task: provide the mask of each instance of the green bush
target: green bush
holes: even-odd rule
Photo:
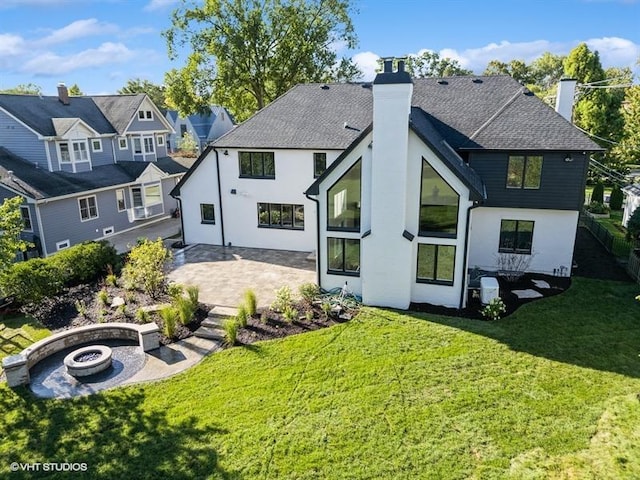
[[[150,317],[149,312],[141,308],[140,308],[136,311],[135,316],[135,318],[137,322],[141,324],[148,323]]]
[[[602,204],[604,203],[604,186],[602,182],[598,181],[594,187],[593,191],[591,196],[590,203],[596,202]]]
[[[184,291],[184,287],[180,284],[176,283],[170,283],[167,288],[168,295],[173,299],[175,299],[182,296]]]
[[[109,302],[108,296],[108,292],[103,288],[96,294],[97,302],[101,305],[106,306]]]
[[[257,297],[254,291],[249,289],[244,292],[244,305],[246,308],[246,314],[252,317],[257,314]]]
[[[293,308],[293,306],[289,305],[283,310],[283,316],[287,322],[291,323],[293,320],[297,319],[299,313],[297,309]]]
[[[35,258],[24,262],[15,263],[2,272],[0,279],[0,290],[1,296],[11,296],[18,302],[23,304],[39,302],[42,298],[55,295],[61,291],[64,286],[63,279],[59,268],[53,265],[48,259]]]
[[[587,211],[594,214],[607,214],[611,211],[610,210],[609,206],[605,204],[596,202],[591,202],[591,204],[587,207]]]
[[[106,241],[98,242],[85,242],[61,251],[47,259],[51,263],[60,270],[62,277],[65,286],[73,286],[95,280],[107,273],[114,266],[119,266],[120,259],[114,247]]]
[[[132,249],[128,256],[127,261],[123,269],[122,276],[125,286],[129,289],[137,288],[143,291],[153,298],[157,298],[165,289],[165,268],[166,264],[171,258],[171,254],[164,246],[161,238],[155,241],[144,240],[137,246]]]
[[[185,325],[192,321],[195,314],[196,309],[197,305],[194,306],[192,302],[189,298],[183,297],[182,296],[176,298],[173,303],[174,306],[178,313],[179,320],[181,324]]]
[[[236,313],[235,319],[239,327],[243,328],[246,327],[249,315],[247,307],[243,304],[241,304],[237,309],[237,315]]]
[[[161,308],[158,312],[163,322],[163,332],[165,336],[171,339],[174,338],[178,321],[179,315],[177,309],[171,306]]]
[[[504,303],[500,297],[496,297],[491,300],[481,311],[481,313],[486,319],[491,320],[496,320],[500,319],[501,315],[506,312],[506,307]]]
[[[192,304],[195,312],[197,309],[199,302],[199,287],[194,285],[192,286],[187,286],[186,289],[187,296],[189,300]]]
[[[271,305],[271,309],[277,312],[283,312],[288,307],[293,307],[293,301],[292,292],[289,286],[285,285],[275,291],[276,297],[274,301]]]
[[[611,210],[621,210],[623,205],[624,195],[620,187],[616,185],[613,189],[610,196],[609,207],[610,205]]]
[[[318,296],[320,292],[319,286],[314,283],[306,283],[299,286],[299,293],[303,300],[309,304],[311,304]]]
[[[628,221],[627,228],[627,239],[631,241],[632,240],[638,240],[640,233],[640,208],[636,208],[633,212]]]
[[[237,342],[238,325],[235,319],[229,319],[224,322],[223,326],[225,334],[225,342],[227,346],[232,346]]]

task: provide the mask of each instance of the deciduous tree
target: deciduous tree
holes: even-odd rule
[[[69,89],[68,92],[70,96],[80,96],[84,95],[80,88],[77,84],[73,84]]]
[[[229,108],[239,120],[245,119],[300,82],[323,82],[354,77],[353,65],[347,60],[338,58],[337,47],[342,45],[353,49],[356,45],[356,37],[350,15],[352,11],[351,0],[205,0],[202,5],[190,4],[183,0],[182,5],[172,13],[172,27],[163,33],[167,41],[170,59],[176,59],[181,48],[187,46],[191,52],[184,67],[170,71],[166,76],[168,101],[184,115],[192,113],[202,106],[217,103]]]
[[[0,90],[0,93],[13,94],[27,94],[38,95],[42,94],[42,88],[38,85],[31,83],[25,84],[20,84],[14,87],[8,89]]]
[[[116,92],[119,94],[136,94],[143,93],[147,94],[153,103],[160,109],[167,109],[165,98],[165,86],[155,84],[152,82],[138,78],[133,79],[129,79],[125,85],[121,89]]]
[[[20,207],[23,201],[22,197],[17,196],[12,198],[7,198],[0,206],[0,273],[13,263],[14,258],[19,251],[24,251],[29,247],[29,243],[21,239],[20,235],[24,227]]]
[[[446,57],[442,57],[436,52],[425,50],[416,55],[409,55],[406,60],[406,66],[407,70],[412,76],[421,78],[430,77],[458,76],[465,75],[470,75],[474,72],[463,68],[457,60]]]

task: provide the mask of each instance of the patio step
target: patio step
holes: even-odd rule
[[[200,326],[194,333],[195,337],[205,338],[217,341],[221,343],[224,342],[225,336],[225,332],[220,328],[216,328],[205,326]]]
[[[232,307],[220,306],[215,306],[209,311],[208,316],[210,318],[224,318],[235,317],[237,314],[237,308]]]
[[[221,328],[223,327],[227,317],[208,317],[201,322],[201,326],[203,326],[211,328]]]

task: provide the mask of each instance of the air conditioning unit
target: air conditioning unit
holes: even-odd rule
[[[480,291],[481,303],[484,305],[488,304],[493,299],[499,297],[499,285],[497,279],[494,277],[482,277],[480,280]]]

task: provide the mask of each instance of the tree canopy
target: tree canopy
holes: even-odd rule
[[[622,116],[624,121],[624,125],[621,138],[619,144],[614,147],[612,152],[618,161],[630,163],[640,163],[640,86],[636,85],[627,89],[622,108]]]
[[[181,47],[187,46],[190,52],[184,67],[167,72],[166,79],[168,103],[182,114],[189,114],[213,103],[224,105],[240,120],[244,120],[298,83],[356,79],[358,71],[349,59],[338,57],[336,50],[341,46],[355,48],[357,41],[350,15],[353,9],[350,0],[205,0],[202,5],[189,4],[184,0],[181,6],[173,12],[171,27],[163,33],[167,41],[170,59],[176,59]]]
[[[463,68],[457,60],[446,57],[442,57],[436,52],[425,50],[417,55],[409,55],[406,60],[406,70],[414,77],[422,78],[431,77],[440,77],[451,76],[470,75],[474,72]]]
[[[116,92],[119,94],[134,94],[143,93],[147,94],[152,101],[159,109],[166,110],[168,107],[166,103],[165,96],[166,90],[165,86],[155,84],[152,82],[138,78],[129,79],[121,89]]]
[[[0,93],[11,94],[23,94],[42,95],[42,88],[38,85],[31,83],[26,84],[20,84],[14,87],[8,89],[0,90]]]
[[[69,89],[68,92],[70,96],[83,96],[84,94],[80,88],[77,84],[73,84]]]
[[[20,235],[24,227],[20,207],[23,201],[22,197],[18,196],[11,198],[7,198],[0,206],[0,272],[4,271],[13,261],[18,251],[24,251],[29,247],[29,243],[21,239]]]

